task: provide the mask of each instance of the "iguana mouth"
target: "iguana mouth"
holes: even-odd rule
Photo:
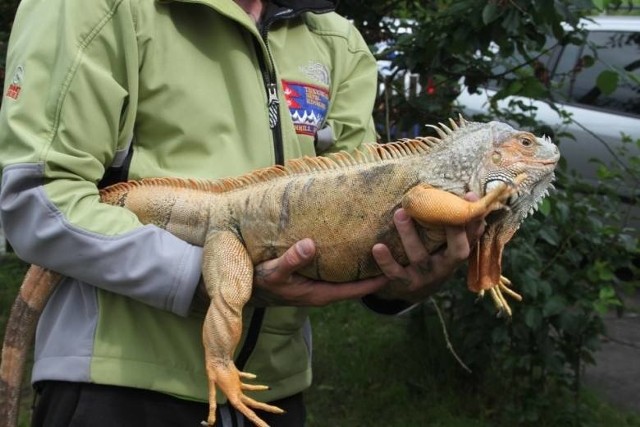
[[[558,154],[558,158],[543,160],[542,160],[535,162],[543,165],[554,165],[558,162],[559,156]]]

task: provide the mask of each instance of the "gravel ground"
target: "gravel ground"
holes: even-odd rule
[[[626,302],[627,311],[621,318],[613,314],[605,316],[605,323],[607,327],[607,334],[603,340],[601,350],[596,353],[596,366],[587,366],[585,381],[587,386],[614,406],[640,414],[640,292],[635,297],[629,298]]]

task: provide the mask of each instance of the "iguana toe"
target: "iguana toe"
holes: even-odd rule
[[[210,390],[215,390],[217,386],[227,397],[230,404],[257,427],[270,427],[253,410],[260,410],[272,413],[281,414],[285,412],[282,409],[275,406],[260,402],[245,395],[243,391],[262,391],[270,389],[267,385],[248,384],[241,381],[241,379],[255,379],[256,375],[238,370],[233,362],[229,361],[223,361],[212,358],[212,363],[208,364],[207,369],[209,374]],[[213,426],[215,422],[215,395],[210,397],[210,413],[207,421],[202,423],[203,426]]]
[[[522,296],[514,291],[508,286],[512,283],[505,277],[500,275],[500,280],[498,284],[488,288],[489,293],[498,311],[498,316],[506,315],[508,317],[512,317],[512,311],[504,295],[505,294],[518,301],[522,301]],[[481,290],[478,294],[481,299],[484,295],[484,290]]]

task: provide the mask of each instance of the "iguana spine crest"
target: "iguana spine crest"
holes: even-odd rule
[[[101,194],[106,197],[113,193],[120,193],[125,190],[141,187],[166,187],[187,189],[212,193],[224,193],[282,177],[326,171],[397,159],[426,153],[442,140],[432,137],[424,138],[408,139],[382,145],[366,144],[352,154],[344,152],[334,153],[321,157],[306,157],[289,160],[282,166],[278,165],[262,168],[241,176],[214,180],[184,179],[185,178],[167,177],[145,178],[138,180],[118,183],[101,190]]]

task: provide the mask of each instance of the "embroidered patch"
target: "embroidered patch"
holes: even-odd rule
[[[9,85],[6,92],[6,96],[15,100],[17,100],[20,94],[22,87],[21,87],[24,76],[24,70],[23,66],[18,66],[14,74],[12,81]]]
[[[331,82],[330,75],[328,68],[324,64],[317,62],[313,62],[311,61],[306,64],[299,66],[300,71],[311,79],[324,85],[329,86]]]
[[[327,88],[309,84],[287,81],[283,81],[283,89],[295,129],[296,133],[314,136],[319,127],[323,124],[327,113],[329,101],[329,92]]]

